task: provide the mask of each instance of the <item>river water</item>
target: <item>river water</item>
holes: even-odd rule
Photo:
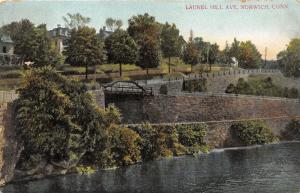
[[[114,170],[102,171],[89,175],[72,175],[53,177],[35,181],[24,182],[16,184],[10,184],[0,189],[0,192],[7,193],[300,193],[300,142],[286,143],[245,148],[239,148],[222,150],[218,150],[208,154],[204,154],[196,156],[187,156],[150,162]]]

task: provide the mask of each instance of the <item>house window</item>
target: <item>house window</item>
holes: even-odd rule
[[[6,46],[3,46],[3,51],[2,49],[3,53],[7,53],[7,49]]]

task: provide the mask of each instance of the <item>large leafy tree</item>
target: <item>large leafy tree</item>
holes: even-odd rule
[[[31,156],[39,155],[44,158],[49,162],[55,165],[59,164],[63,167],[70,168],[75,166],[85,155],[93,153],[101,155],[96,161],[94,156],[93,163],[98,162],[106,162],[107,158],[105,155],[105,151],[110,148],[107,138],[109,137],[107,129],[113,124],[119,124],[119,113],[115,108],[110,107],[105,110],[98,107],[92,96],[88,93],[85,85],[75,80],[70,80],[60,75],[51,68],[47,67],[41,68],[34,68],[26,75],[23,87],[19,89],[20,97],[15,101],[16,109],[16,125],[18,129],[17,133],[23,143],[24,147],[21,157],[22,164],[30,163]],[[88,161],[86,156],[84,161]]]
[[[120,29],[116,31],[105,40],[105,47],[107,52],[107,56],[108,62],[113,63],[119,64],[119,72],[121,77],[122,75],[122,64],[135,63],[137,58],[137,46],[134,40],[126,31]]]
[[[288,76],[300,77],[300,39],[292,39],[287,48],[287,49],[281,52],[277,55],[278,62],[280,67],[284,73]]]
[[[261,54],[259,52],[254,44],[250,41],[245,41],[247,42],[241,42],[239,48],[239,54],[238,56],[239,66],[243,68],[257,68],[261,66],[262,62]]]
[[[68,28],[72,29],[74,28],[78,29],[79,27],[83,27],[87,25],[91,20],[89,17],[82,16],[80,13],[70,14],[72,13],[67,13],[67,15],[63,17],[64,23],[65,21],[65,26]]]
[[[180,53],[179,30],[177,29],[175,24],[169,25],[171,24],[166,23],[165,25],[164,23],[161,33],[161,49],[165,58],[166,56],[168,59],[168,68],[170,74],[171,57],[174,57],[179,55]]]
[[[80,27],[77,29],[75,28],[71,31],[69,39],[67,41],[67,47],[64,53],[66,56],[66,62],[70,63],[71,65],[78,66],[84,66],[86,70],[85,71],[85,77],[87,80],[88,76],[88,67],[90,66],[94,66],[103,63],[105,59],[104,44],[102,40],[96,35],[96,32],[94,28],[90,28],[85,26],[86,27]]]
[[[49,34],[47,30],[46,25],[40,25],[36,27],[28,19],[23,19],[23,20],[6,25],[1,28],[1,32],[5,34],[10,35],[12,39],[15,43],[15,54],[20,55],[24,61],[29,61],[34,62],[34,66],[54,65],[60,62],[61,57],[59,52],[56,49],[54,43]]]
[[[155,21],[155,18],[146,13],[144,15],[140,15],[134,16],[130,19],[129,20],[128,32],[134,39],[138,45],[138,50],[139,54],[138,58],[137,65],[147,69],[147,75],[148,73],[148,69],[157,67],[159,64],[160,39],[160,37],[161,25]]]
[[[40,25],[34,29],[34,39],[35,43],[33,47],[31,48],[35,49],[33,51],[32,59],[34,62],[33,66],[38,67],[58,64],[61,59],[61,55],[55,47],[54,43],[50,36],[50,35],[47,30],[46,25]]]

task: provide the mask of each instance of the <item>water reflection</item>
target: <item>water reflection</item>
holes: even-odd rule
[[[115,170],[103,171],[90,175],[72,175],[48,178],[37,181],[26,182],[17,184],[11,184],[1,189],[2,193],[194,193],[211,193],[209,192],[218,193],[252,193],[256,192],[263,193],[267,192],[278,193],[300,193],[300,143],[285,143],[287,144],[269,145],[244,149],[237,149],[211,153],[194,157],[188,156],[178,158],[149,162]]]

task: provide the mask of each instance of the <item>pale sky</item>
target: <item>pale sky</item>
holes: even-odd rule
[[[239,40],[250,40],[255,43],[263,55],[266,46],[268,49],[268,58],[272,59],[276,58],[277,53],[285,48],[291,38],[300,38],[300,0],[246,0],[246,3],[241,3],[245,0],[172,0],[107,0],[89,0],[85,1],[81,0],[64,1],[26,0],[8,1],[0,0],[0,25],[7,24],[13,21],[18,21],[26,17],[36,24],[46,23],[49,30],[55,27],[58,24],[64,24],[62,18],[67,13],[80,13],[91,18],[90,26],[94,26],[97,30],[104,25],[106,18],[111,17],[121,19],[127,28],[127,20],[134,15],[148,13],[156,18],[156,20],[163,23],[167,21],[176,24],[184,38],[187,39],[192,28],[195,37],[203,37],[205,41],[216,42],[223,47],[226,41],[230,44],[235,36]],[[268,9],[251,10],[241,9],[241,5],[258,5],[264,8],[268,5]],[[204,5],[209,9],[201,10],[195,10],[188,9],[192,5]],[[210,5],[221,5],[222,10],[211,9]],[[240,9],[231,10],[226,8],[227,5],[235,5]]]

